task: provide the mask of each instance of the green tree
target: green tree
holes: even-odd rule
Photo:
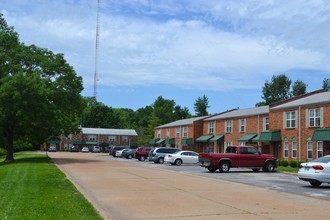
[[[158,120],[153,119],[153,121],[156,121],[160,123],[158,124],[154,124],[157,126],[168,123],[174,120],[175,120],[174,115],[174,108],[176,104],[175,104],[174,100],[171,100],[165,99],[161,96],[159,96],[155,101],[152,106],[153,108],[153,116],[151,117],[158,118]]]
[[[323,85],[322,88],[327,91],[329,91],[330,89],[330,79],[329,78],[325,78],[323,81]]]
[[[194,107],[194,111],[195,109],[196,116],[204,116],[208,115],[208,113],[207,108],[211,107],[207,104],[209,104],[209,102],[208,98],[204,95],[202,97],[198,97],[196,101],[195,99]]]
[[[262,89],[262,93],[263,93],[262,97],[264,100],[266,105],[267,105],[280,101],[290,98],[290,91],[291,81],[285,74],[281,74],[277,76],[273,76],[271,81],[266,80],[265,84]]]
[[[21,138],[27,139],[35,143],[41,143],[46,141],[49,137],[58,135],[62,133],[70,133],[77,130],[80,122],[80,118],[83,108],[82,98],[80,94],[82,90],[82,78],[76,75],[75,71],[65,60],[62,54],[55,54],[48,50],[39,48],[35,45],[27,46],[19,42],[18,34],[14,32],[14,28],[8,26],[2,14],[0,14],[0,128],[5,139],[7,150],[6,161],[14,161],[13,153],[14,153],[13,142]]]
[[[175,120],[186,119],[186,118],[190,118],[193,116],[190,113],[188,108],[186,107],[182,108],[181,106],[177,105],[176,105],[174,109],[174,116]]]
[[[292,86],[292,95],[293,97],[305,94],[307,93],[307,84],[306,84],[302,81],[301,80],[297,80],[297,82],[296,80]]]

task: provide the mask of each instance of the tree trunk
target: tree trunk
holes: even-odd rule
[[[6,132],[7,142],[7,153],[5,161],[7,162],[11,162],[15,161],[14,158],[14,153],[13,140],[13,136],[14,136],[12,131],[8,131]]]

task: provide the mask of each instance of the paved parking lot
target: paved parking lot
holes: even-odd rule
[[[255,186],[197,175],[193,173],[178,172],[154,167],[137,166],[132,163],[100,154],[84,153],[73,153],[57,152],[48,154],[57,165],[95,207],[105,219],[207,219],[307,219],[327,219],[330,214],[330,205],[329,201],[278,191],[267,188]]]

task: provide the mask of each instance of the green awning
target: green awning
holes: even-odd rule
[[[238,142],[252,142],[250,141],[258,135],[256,134],[247,134],[243,136],[239,139],[238,138]]]
[[[166,141],[165,140],[165,139],[160,139],[155,143],[157,144],[161,144]]]
[[[138,147],[138,143],[136,142],[130,142],[130,147]]]
[[[95,141],[86,141],[85,144],[88,145],[97,145],[97,142]]]
[[[74,141],[73,144],[76,145],[80,145],[84,144],[84,141]]]
[[[196,139],[196,142],[207,142],[215,135],[202,135],[204,136],[200,136],[200,137]]]
[[[251,138],[253,139],[249,142],[258,142],[259,140],[260,135],[255,136],[257,137]]]
[[[314,131],[313,135],[311,139],[313,141],[330,141],[330,128],[322,128],[324,129],[320,129],[314,130]]]
[[[223,142],[224,138],[224,136],[222,133],[221,135],[217,135],[213,137],[210,139],[209,138],[209,142],[219,142],[217,143],[222,142]]]
[[[157,138],[155,139],[151,139],[149,140],[149,144],[153,145],[157,143],[156,142],[160,139]]]
[[[281,131],[279,130],[274,130],[272,131],[262,132],[260,133],[258,142],[264,142],[275,141],[279,141],[283,140],[281,138]]]
[[[193,141],[192,142],[192,138],[184,138],[181,140],[181,144],[184,145],[192,145]]]
[[[170,145],[175,144],[175,139],[173,138],[168,138],[165,140],[165,144],[172,144]]]

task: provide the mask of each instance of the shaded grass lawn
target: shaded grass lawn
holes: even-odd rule
[[[63,219],[69,220],[82,219],[102,219],[98,213],[94,208],[65,176],[53,163],[49,162],[49,158],[45,155],[24,152],[15,154],[15,162],[11,163],[3,163],[4,157],[0,157],[0,219]]]

